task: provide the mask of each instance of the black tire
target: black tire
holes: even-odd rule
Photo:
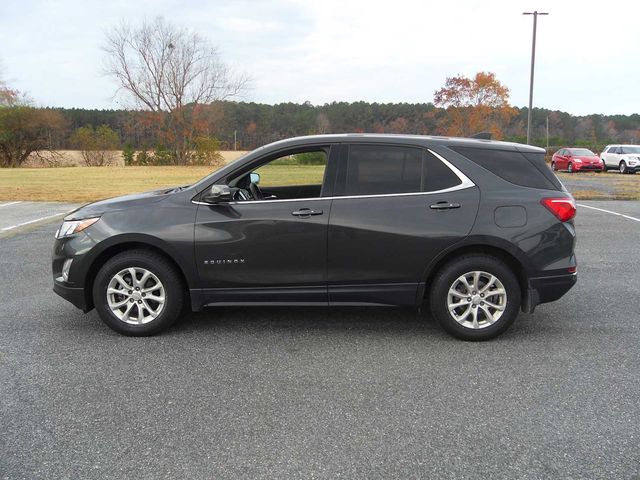
[[[94,305],[103,322],[112,329],[119,333],[130,336],[148,336],[153,335],[167,328],[176,321],[182,311],[185,294],[180,275],[172,263],[161,255],[145,250],[129,250],[116,255],[105,263],[98,272],[94,281],[93,292]],[[137,268],[149,271],[158,278],[164,290],[164,303],[157,316],[146,323],[134,324],[119,319],[109,306],[107,298],[107,291],[109,284],[117,273],[129,268]],[[132,308],[138,308],[133,300]],[[153,304],[157,307],[160,303]]]
[[[430,305],[433,316],[448,333],[463,340],[478,341],[489,340],[498,336],[509,328],[518,315],[521,303],[521,289],[516,275],[503,261],[491,256],[479,254],[469,254],[461,257],[445,265],[435,276],[431,284],[430,299]],[[481,271],[495,276],[503,286],[506,293],[506,305],[500,317],[492,324],[476,329],[462,325],[453,317],[448,308],[448,301],[449,289],[454,286],[458,278],[467,273],[476,271]]]
[[[551,165],[551,167],[554,172],[557,171],[557,167],[555,162],[552,162]]]
[[[568,173],[574,173],[573,167],[572,163],[569,163],[568,166]]]
[[[619,165],[619,172],[622,174],[626,174],[628,173],[628,169],[625,161],[621,161]]]

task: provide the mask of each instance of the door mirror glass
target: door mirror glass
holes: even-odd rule
[[[216,203],[227,202],[231,200],[231,191],[228,185],[213,185],[207,193],[203,195],[202,200],[207,203]]]
[[[259,184],[260,180],[260,174],[253,172],[250,175],[250,182],[253,184]]]

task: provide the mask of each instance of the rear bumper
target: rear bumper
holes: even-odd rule
[[[559,299],[571,289],[577,283],[577,273],[553,276],[533,278],[529,280],[528,298],[522,308],[526,311],[532,312],[538,304],[551,302]]]
[[[87,308],[85,299],[84,288],[70,287],[60,283],[61,282],[54,281],[53,291],[60,296],[71,303],[78,308],[86,312]]]

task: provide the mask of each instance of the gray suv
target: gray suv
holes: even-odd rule
[[[421,136],[349,134],[299,137],[261,147],[192,185],[121,197],[87,205],[69,214],[57,233],[53,253],[54,291],[86,312],[95,307],[106,325],[125,335],[151,335],[175,322],[185,307],[195,311],[214,306],[296,305],[419,306],[427,303],[438,322],[451,334],[466,340],[488,340],[507,330],[520,311],[532,312],[538,304],[557,300],[576,283],[574,200],[544,162],[544,150],[530,146],[484,140]]]

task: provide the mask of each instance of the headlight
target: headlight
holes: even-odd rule
[[[101,217],[94,217],[81,220],[65,221],[63,223],[56,233],[55,237],[59,239],[61,238],[70,236],[74,234],[82,231],[89,227],[98,221]]]
[[[582,160],[580,159],[574,159],[573,161],[576,163],[582,163]]]

